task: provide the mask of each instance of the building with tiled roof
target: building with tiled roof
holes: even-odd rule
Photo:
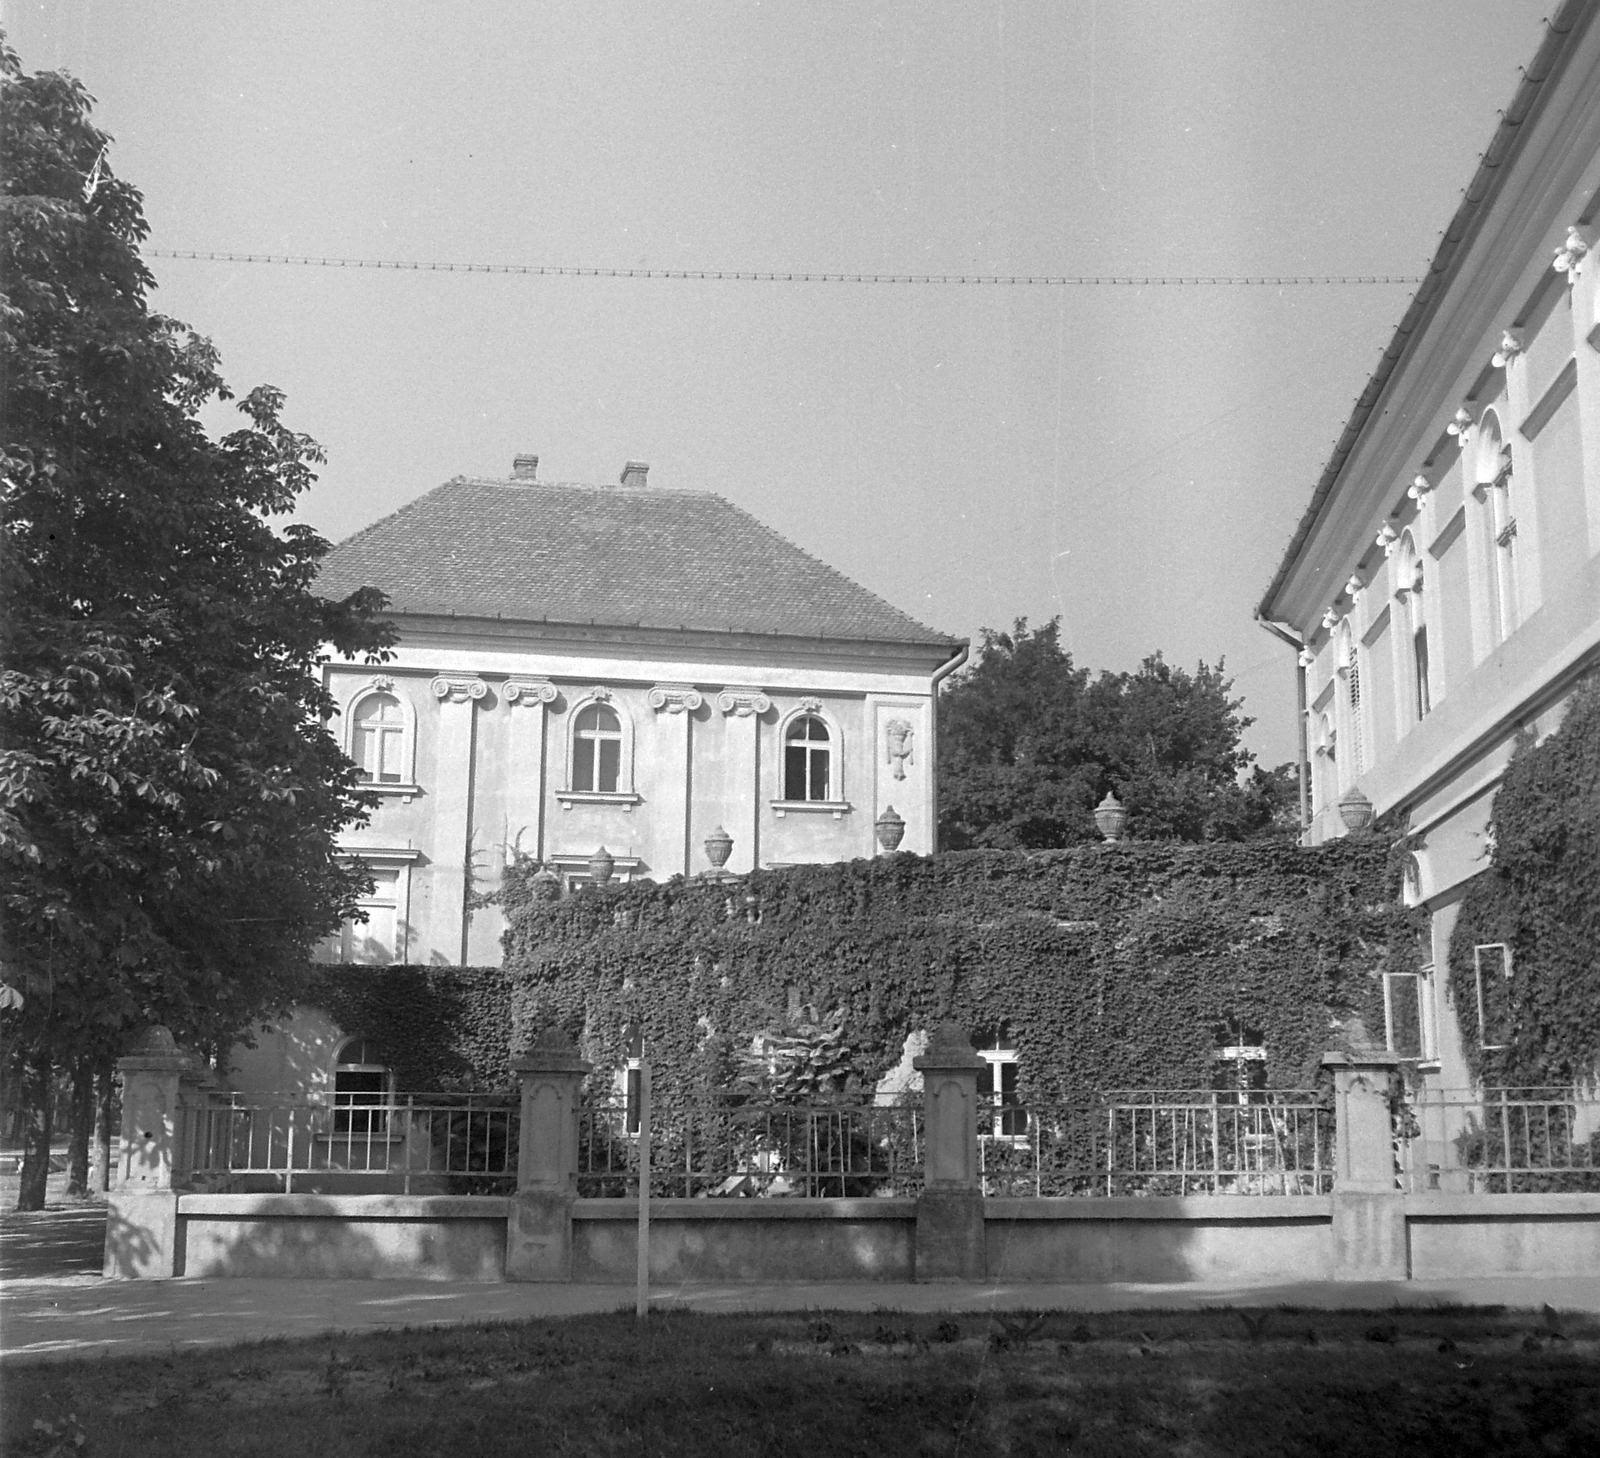
[[[679,875],[870,856],[890,845],[923,853],[934,849],[934,699],[938,680],[965,655],[966,643],[929,629],[711,492],[651,489],[644,464],[629,462],[615,487],[541,483],[535,457],[519,456],[508,479],[453,479],[333,548],[324,562],[317,590],[334,599],[368,586],[385,592],[400,641],[382,668],[332,661],[324,670],[345,744],[381,801],[369,824],[345,838],[376,879],[366,924],[348,925],[333,955],[352,961],[492,964],[500,961],[500,916],[476,904],[517,851],[543,862],[569,888],[586,882],[602,847],[617,879]]]
[[[1410,829],[1408,897],[1429,914],[1424,972],[1387,985],[1388,1045],[1450,1090],[1472,1085],[1471,1056],[1503,1043],[1507,998],[1521,995],[1505,945],[1452,943],[1464,898],[1489,865],[1494,798],[1519,737],[1553,732],[1579,681],[1600,667],[1600,3],[1562,0],[1499,122],[1421,286],[1359,398],[1257,613],[1299,656],[1305,841],[1320,844],[1393,811]],[[1465,997],[1448,995],[1451,962],[1478,985]],[[1429,1158],[1448,1169],[1456,1157],[1442,1135]]]

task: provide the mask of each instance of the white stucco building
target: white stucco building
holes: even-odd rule
[[[1600,663],[1600,259],[1595,253],[1600,202],[1600,29],[1593,0],[1569,0],[1556,13],[1416,296],[1361,397],[1257,615],[1301,646],[1303,762],[1309,773],[1306,840],[1315,844],[1346,833],[1338,802],[1359,790],[1379,813],[1402,809],[1418,842],[1409,894],[1431,911],[1431,968],[1420,986],[1420,1055],[1447,1087],[1470,1084],[1461,1053],[1479,1035],[1476,1007],[1451,1006],[1443,986],[1450,937],[1463,889],[1486,865],[1491,804],[1519,731],[1551,732],[1577,679]]]
[[[713,864],[704,842],[720,829],[732,840],[728,871],[871,856],[881,851],[880,817],[903,819],[901,849],[926,853],[935,849],[935,696],[938,680],[965,657],[966,642],[932,632],[712,493],[649,488],[644,464],[629,463],[616,487],[541,483],[535,456],[519,456],[508,479],[450,481],[332,549],[317,588],[334,599],[367,585],[384,591],[400,638],[392,660],[378,668],[334,661],[323,670],[340,714],[334,726],[381,801],[367,826],[344,837],[344,849],[366,862],[377,884],[365,925],[351,924],[328,956],[346,961],[497,965],[503,921],[494,907],[472,909],[473,896],[493,889],[513,848],[559,870],[568,884],[581,882],[603,846],[619,880],[700,874]]]

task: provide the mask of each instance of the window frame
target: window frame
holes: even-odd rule
[[[400,708],[399,747],[401,778],[397,782],[363,778],[359,785],[363,792],[400,796],[405,804],[421,791],[416,779],[417,711],[409,696],[401,692],[398,681],[387,675],[380,675],[359,684],[345,696],[340,712],[343,723],[342,750],[357,766],[362,766],[358,740],[358,720],[361,709],[368,699],[382,696],[394,700]]]
[[[842,726],[834,715],[814,698],[802,702],[782,717],[775,727],[777,737],[776,770],[776,793],[769,804],[779,820],[790,813],[829,813],[837,820],[853,809],[845,794],[845,738]],[[827,733],[826,750],[828,757],[828,797],[821,799],[792,799],[788,797],[788,750],[791,732],[798,723],[807,719],[817,721]]]
[[[347,1141],[380,1139],[387,1140],[390,1136],[390,1120],[396,1106],[396,1081],[393,1069],[386,1061],[374,1061],[370,1038],[359,1034],[344,1038],[336,1049],[332,1063],[333,1078],[330,1087],[330,1134],[336,1139],[342,1138]],[[375,1090],[353,1089],[349,1091],[350,1102],[341,1104],[340,1076],[351,1074],[367,1077],[378,1075],[381,1085]],[[377,1092],[378,1101],[355,1102],[357,1095],[364,1092]],[[368,1056],[359,1060],[349,1057],[354,1049]]]
[[[1014,1039],[1003,1024],[983,1047],[974,1046],[974,1053],[985,1062],[978,1075],[977,1090],[977,1123],[980,1140],[1014,1146],[1027,1144],[1031,1136],[1030,1113],[1020,1099],[1020,1056]],[[1006,1087],[1006,1070],[1010,1072],[1010,1088]],[[990,1087],[983,1088],[986,1079]]]
[[[335,853],[341,861],[361,861],[369,871],[396,871],[394,903],[395,928],[392,960],[388,962],[367,962],[348,955],[353,929],[362,924],[346,918],[337,931],[323,944],[328,960],[339,965],[361,966],[408,965],[412,932],[410,921],[410,868],[421,859],[421,851],[410,847],[377,847],[347,846],[338,848]],[[374,894],[357,902],[360,907],[385,907],[389,904]]]
[[[552,793],[568,812],[580,804],[620,805],[626,813],[643,800],[635,788],[635,725],[632,717],[614,689],[596,686],[567,706],[562,727],[565,769],[562,786]],[[615,716],[620,734],[617,786],[614,790],[576,789],[577,750],[580,717],[590,708],[602,708]]]

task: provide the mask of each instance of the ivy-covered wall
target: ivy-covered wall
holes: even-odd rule
[[[1490,1041],[1507,1043],[1500,1051],[1480,1051],[1475,1038],[1464,1040],[1472,1073],[1491,1085],[1530,1086],[1594,1081],[1600,1068],[1600,677],[1591,676],[1574,694],[1560,728],[1540,744],[1519,744],[1492,806],[1493,848],[1490,867],[1467,888],[1451,937],[1449,965],[1453,1005],[1476,1015],[1475,945],[1503,943],[1511,949],[1512,977],[1485,977]]]
[[[504,1084],[510,1054],[549,1021],[565,1026],[599,1068],[621,1064],[625,1025],[642,1020],[660,1088],[726,1087],[756,1037],[838,1024],[848,1056],[840,1086],[869,1087],[901,1060],[907,1034],[953,1017],[981,1038],[1004,1031],[1017,1049],[1024,1096],[1088,1089],[1208,1086],[1219,1027],[1264,1042],[1272,1087],[1312,1083],[1324,1049],[1382,1040],[1381,972],[1417,969],[1417,917],[1399,908],[1386,838],[1375,836],[1307,850],[1285,845],[1123,845],[1038,853],[982,851],[789,868],[722,883],[676,880],[592,890],[552,904],[538,900],[532,864],[511,868],[502,897],[508,920],[505,969],[326,969],[316,997],[345,1028],[377,1039],[408,1087]]]

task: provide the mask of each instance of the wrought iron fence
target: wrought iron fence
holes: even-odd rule
[[[1396,1106],[1397,1183],[1406,1192],[1515,1193],[1600,1192],[1600,1095],[1571,1087],[1456,1089],[1426,1088],[1408,1093]]]
[[[318,1103],[264,1104],[233,1097],[184,1110],[179,1147],[179,1160],[191,1179],[201,1184],[270,1187],[284,1192],[394,1190],[404,1193],[507,1194],[516,1185],[518,1109],[516,1096],[491,1094],[411,1094],[375,1098],[365,1093]]]
[[[914,1102],[838,1105],[834,1104],[772,1105],[732,1099],[653,1103],[651,1114],[651,1194],[662,1197],[798,1197],[807,1198],[915,1195],[921,1189],[923,1158],[923,1112],[919,1096]],[[625,1099],[604,1099],[587,1103],[580,1112],[578,1190],[587,1197],[616,1197],[637,1194],[639,1182],[639,1139]]]
[[[1332,1191],[1334,1114],[1315,1090],[1179,1091],[1119,1091],[1060,1102],[1006,1105],[981,1112],[979,1126],[979,1158],[983,1192],[992,1196],[1318,1195]]]

